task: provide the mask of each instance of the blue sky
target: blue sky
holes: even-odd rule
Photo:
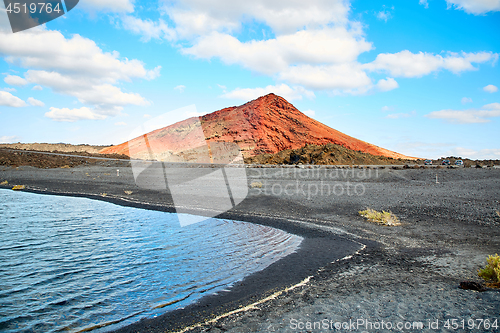
[[[500,73],[498,61],[500,50],[500,0],[400,0],[396,1],[274,0],[237,1],[233,0],[136,1],[130,0],[81,0],[77,7],[65,15],[42,26],[13,34],[4,7],[0,4],[0,142],[57,142],[99,144],[118,144],[128,139],[135,128],[156,116],[194,104],[197,110],[188,115],[208,113],[228,106],[239,105],[272,91],[286,98],[300,110],[331,127],[362,140],[408,155],[429,158],[452,155],[473,158],[500,158]]]

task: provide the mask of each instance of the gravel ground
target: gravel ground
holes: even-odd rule
[[[305,270],[286,281],[285,285],[291,286],[312,275],[308,282],[291,290],[261,290],[250,297],[221,306],[224,301],[223,295],[203,304],[210,309],[196,316],[189,323],[203,322],[199,326],[187,330],[195,332],[324,332],[328,331],[375,332],[387,331],[426,332],[469,331],[469,325],[475,324],[474,332],[500,331],[496,328],[477,327],[481,319],[500,322],[500,290],[479,292],[457,288],[460,282],[466,280],[479,281],[475,270],[484,266],[486,256],[500,252],[500,218],[496,212],[500,210],[500,169],[483,169],[329,169],[325,170],[292,168],[280,169],[246,169],[249,193],[246,199],[221,216],[270,225],[300,234],[309,239],[345,239],[364,246],[351,248],[351,256],[324,264],[313,272]],[[0,168],[0,181],[8,180],[9,186],[21,184],[34,191],[83,196],[151,209],[172,211],[173,201],[169,191],[141,189],[135,185],[131,169],[126,162],[110,162],[105,165],[66,169]],[[173,316],[140,322],[124,331],[135,332],[156,332],[177,330],[189,322],[175,319],[192,315],[189,308]],[[400,218],[402,226],[387,227],[367,222],[356,213],[368,207],[379,210],[390,210]],[[246,306],[276,292],[274,297],[251,308],[204,324],[202,319],[210,319],[240,306]],[[447,319],[458,321],[456,329],[444,326]],[[195,203],[210,202],[210,198],[200,197]],[[203,214],[202,207],[192,207],[195,213]],[[315,258],[315,251],[307,253],[311,258]]]

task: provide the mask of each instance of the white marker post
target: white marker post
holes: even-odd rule
[[[119,177],[119,169],[117,169],[117,177]]]

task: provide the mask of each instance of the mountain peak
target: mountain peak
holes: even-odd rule
[[[267,94],[259,97],[255,100],[264,100],[277,97],[284,99],[284,98],[273,93],[269,93]]]
[[[260,106],[262,107],[269,106],[273,105],[277,107],[287,108],[291,107],[295,109],[295,107],[284,98],[280,96],[273,93],[269,93],[269,94],[262,96],[250,101],[245,103],[245,104],[235,107],[236,108],[240,109],[248,107],[256,108]]]
[[[249,102],[250,103],[257,101],[262,103],[269,104],[276,104],[280,103],[285,105],[289,105],[293,107],[294,106],[290,103],[284,98],[280,96],[273,93],[268,94],[260,97],[254,100]]]

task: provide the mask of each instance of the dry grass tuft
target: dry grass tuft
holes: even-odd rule
[[[262,188],[263,185],[262,182],[252,182],[251,184],[251,188]]]
[[[4,182],[3,180],[0,184],[1,185],[8,185],[8,181],[6,179]]]
[[[127,190],[125,190],[124,193],[128,195],[134,194],[133,193],[133,191]]]
[[[16,185],[11,189],[14,190],[21,190],[25,189],[25,185]]]
[[[401,225],[401,224],[398,218],[391,212],[384,211],[380,212],[370,208],[365,209],[367,210],[357,212],[361,215],[369,220],[368,221],[388,226],[396,226]]]
[[[487,282],[487,286],[493,288],[500,288],[500,256],[497,254],[493,255],[490,255],[487,260],[487,264],[484,269],[478,270],[478,275],[482,278]]]

